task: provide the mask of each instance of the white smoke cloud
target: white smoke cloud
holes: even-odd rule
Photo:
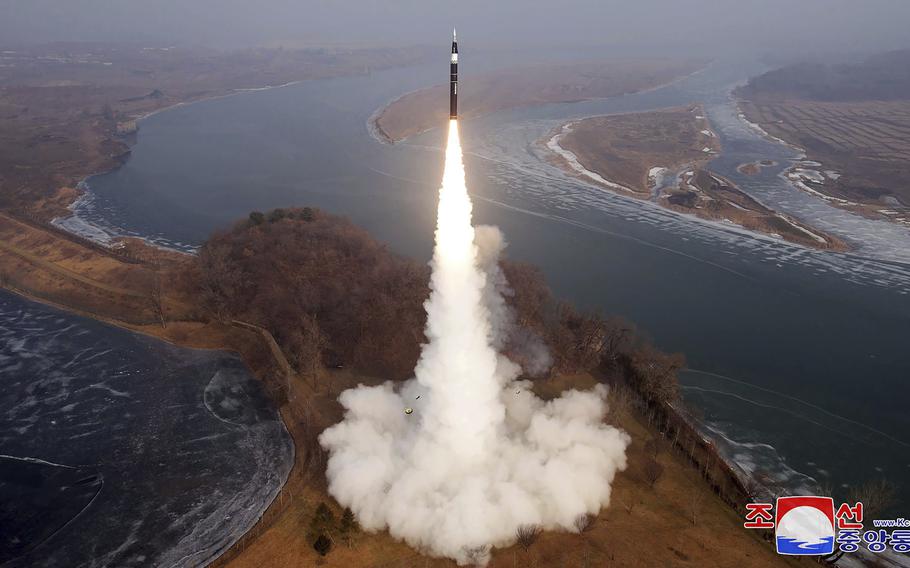
[[[541,376],[549,370],[553,362],[548,349],[542,338],[531,330],[521,327],[517,324],[514,312],[506,301],[506,297],[511,297],[514,293],[499,265],[499,260],[507,244],[498,227],[482,225],[475,228],[475,242],[478,253],[477,265],[486,277],[483,293],[483,300],[489,314],[490,326],[490,346],[498,352],[508,349],[512,356],[519,361],[524,372],[533,377]]]
[[[460,564],[488,561],[490,548],[511,545],[519,526],[533,523],[547,529],[575,530],[573,523],[578,514],[594,514],[609,504],[612,480],[626,465],[627,434],[604,423],[606,388],[599,385],[589,392],[569,391],[557,400],[543,401],[530,392],[530,383],[515,380],[522,369],[499,353],[516,326],[502,295],[509,288],[496,263],[504,243],[497,230],[473,229],[456,122],[451,122],[443,184],[441,188],[430,297],[426,303],[428,342],[424,345],[413,379],[404,383],[349,389],[338,398],[345,410],[343,421],[323,431],[319,442],[330,452],[327,468],[330,494],[341,504],[351,508],[364,530],[385,530],[423,552],[455,559]],[[471,551],[488,551],[473,557]]]

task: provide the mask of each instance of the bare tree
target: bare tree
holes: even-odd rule
[[[649,487],[653,488],[664,472],[663,466],[652,457],[649,457],[644,464],[644,475]]]
[[[230,259],[231,250],[229,245],[209,242],[198,251],[197,264],[200,274],[200,283],[202,302],[214,317],[221,321],[229,319],[233,307],[233,303],[240,288],[241,282],[241,272],[237,265]]]
[[[850,503],[863,502],[864,517],[875,518],[892,506],[895,502],[897,493],[897,486],[883,478],[881,479],[868,481],[858,486],[851,487],[848,493],[848,500]]]
[[[300,327],[292,333],[288,342],[291,352],[291,359],[302,376],[309,378],[314,388],[324,368],[323,354],[329,343],[328,338],[321,328],[316,316],[312,314],[302,316]]]
[[[644,450],[646,455],[656,459],[659,455],[662,448],[662,444],[660,438],[651,438],[645,443]]]
[[[622,354],[626,353],[631,348],[633,335],[633,326],[621,318],[614,317],[607,320],[603,325],[605,339],[602,351],[602,361],[605,366],[609,368],[615,365]]]
[[[697,525],[705,498],[706,494],[702,491],[695,490],[691,492],[688,498],[688,505],[687,510],[690,522],[694,525]]]
[[[744,482],[744,488],[747,496],[750,501],[753,501],[757,499],[761,488],[760,484],[757,481],[753,476],[749,475]],[[831,493],[822,491],[819,495],[831,495]]]
[[[619,500],[625,510],[626,510],[627,514],[631,514],[637,501],[635,492],[632,492],[627,500]]]
[[[714,466],[718,452],[716,446],[713,441],[708,441],[705,445],[705,459],[703,464],[703,473],[706,479],[711,480],[711,472]]]
[[[149,291],[149,299],[154,313],[163,329],[167,327],[167,319],[162,289],[162,280],[159,267],[156,264],[151,279]]]
[[[529,524],[531,525],[521,525],[516,530],[516,537],[517,541],[527,553],[531,546],[535,543],[538,537],[542,533],[542,528],[538,525]]]
[[[768,496],[771,501],[775,501],[779,497],[787,495],[788,490],[784,482],[774,478],[768,472],[759,472],[754,474],[755,481],[760,487],[763,492]]]
[[[585,514],[580,514],[575,517],[573,524],[579,533],[583,533],[589,531],[593,527],[594,519],[593,515]]]
[[[606,344],[606,335],[603,320],[596,314],[585,315],[580,318],[579,324],[576,334],[576,350],[579,364],[581,368],[587,370],[595,368],[602,358],[603,351]]]
[[[477,566],[484,565],[489,556],[489,545],[481,545],[474,547],[464,547],[463,550],[468,561],[473,565]]]
[[[353,513],[350,508],[345,508],[341,517],[338,530],[340,538],[349,548],[353,548],[354,540],[354,535],[358,532],[359,528]]]
[[[617,384],[611,387],[609,393],[609,404],[611,411],[615,413],[624,412],[630,408],[630,394],[629,390],[626,386]]]
[[[664,354],[651,345],[644,345],[635,350],[630,357],[634,374],[634,379],[642,395],[653,402],[660,403],[672,402],[678,398],[679,388],[678,384],[677,371],[685,365],[685,358],[680,354]]]

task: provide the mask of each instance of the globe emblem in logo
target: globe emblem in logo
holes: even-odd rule
[[[788,555],[825,555],[832,554],[834,550],[835,535],[833,498],[827,497],[780,497],[777,501],[776,544],[778,553]]]

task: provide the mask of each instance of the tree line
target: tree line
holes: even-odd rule
[[[429,266],[394,254],[349,220],[309,207],[255,212],[228,230],[215,233],[201,248],[190,270],[207,317],[222,321],[241,319],[269,329],[299,374],[316,380],[323,368],[349,365],[366,374],[393,379],[407,379],[414,370],[423,341],[426,316],[423,305],[429,294]],[[638,389],[650,400],[669,401],[678,397],[676,371],[685,363],[681,356],[661,353],[624,320],[583,312],[553,297],[540,270],[531,265],[503,260],[500,264],[512,291],[505,298],[514,311],[517,328],[537,335],[548,348],[553,362],[548,374],[591,372],[622,366]],[[520,359],[521,353],[507,345],[506,354]]]

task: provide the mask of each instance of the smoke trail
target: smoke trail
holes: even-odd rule
[[[533,523],[548,529],[574,530],[573,521],[581,513],[596,513],[609,503],[611,483],[617,471],[624,469],[628,435],[604,423],[606,389],[601,385],[589,392],[571,391],[547,403],[530,393],[530,385],[515,380],[521,369],[496,351],[502,346],[500,312],[505,302],[495,300],[496,287],[487,285],[487,271],[497,263],[479,259],[470,200],[467,192],[456,120],[450,123],[443,182],[440,192],[430,297],[425,305],[427,315],[426,339],[413,379],[401,385],[362,386],[343,392],[338,400],[345,409],[344,420],[323,432],[319,442],[331,453],[326,467],[330,493],[343,505],[351,508],[366,531],[386,530],[426,553],[453,558],[460,564],[488,562],[490,547],[512,544],[518,526]],[[403,412],[413,406],[413,415]]]
[[[507,244],[499,229],[493,226],[477,226],[475,230],[475,241],[478,251],[478,266],[485,275],[484,300],[491,326],[491,346],[499,353],[508,351],[509,357],[521,366],[521,370],[528,376],[537,377],[544,375],[551,367],[553,362],[548,349],[542,338],[534,331],[518,325],[515,314],[505,299],[514,294],[499,264],[500,257]]]

